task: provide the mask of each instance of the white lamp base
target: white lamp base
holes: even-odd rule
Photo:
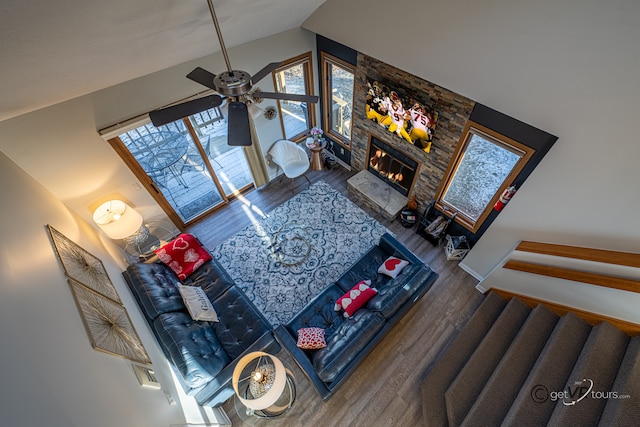
[[[287,368],[287,380],[284,392],[276,402],[268,408],[260,410],[252,410],[243,405],[237,395],[234,395],[234,405],[238,415],[242,420],[252,416],[259,418],[275,418],[280,416],[287,412],[292,406],[296,397],[296,389],[293,375]],[[240,390],[241,396],[245,399],[253,399],[248,385]]]
[[[130,245],[140,245],[148,239],[150,235],[150,230],[146,225],[142,225],[136,232],[131,235],[124,238],[124,242]]]

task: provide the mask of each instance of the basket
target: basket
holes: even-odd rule
[[[400,216],[400,220],[402,225],[406,228],[411,228],[417,221],[417,211],[410,209],[406,208],[401,211]]]

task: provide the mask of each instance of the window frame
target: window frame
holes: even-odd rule
[[[342,135],[333,131],[330,121],[331,106],[332,104],[329,97],[331,90],[331,81],[330,66],[336,66],[344,69],[354,75],[354,85],[352,93],[355,95],[355,89],[356,67],[353,65],[323,51],[321,53],[321,65],[323,86],[322,90],[323,114],[323,128],[326,135],[349,151],[351,151],[351,138],[346,138]],[[354,100],[352,97],[351,102],[351,109],[353,115]],[[351,132],[353,128],[353,116],[352,121]]]
[[[456,212],[455,221],[468,230],[474,233],[478,231],[492,211],[494,205],[506,188],[512,185],[517,177],[535,153],[535,149],[512,139],[475,122],[469,120],[466,124],[445,174],[436,193],[434,206],[439,210],[446,213],[450,216]],[[443,198],[450,186],[461,164],[471,139],[475,135],[479,135],[483,138],[512,152],[522,154],[521,156],[476,220],[474,220],[451,204],[446,202]]]
[[[278,82],[277,74],[285,70],[299,65],[303,65],[304,76],[305,94],[310,95],[314,95],[313,81],[312,52],[310,51],[289,59],[282,62],[280,66],[272,72],[272,79],[275,92],[280,93]],[[306,137],[310,129],[316,126],[316,103],[307,102],[308,129],[287,139],[296,142],[300,141]],[[287,138],[282,111],[281,101],[277,99],[277,106],[283,138]]]

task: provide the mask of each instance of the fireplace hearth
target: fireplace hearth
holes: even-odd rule
[[[372,135],[370,135],[367,159],[367,170],[405,196],[409,194],[413,186],[417,170],[419,163],[399,150],[380,140]]]
[[[408,195],[411,191],[418,175],[419,163],[415,160],[381,140],[370,134],[367,155],[367,168],[352,177],[347,181],[349,194],[364,205],[368,206],[378,212],[386,219],[391,221],[395,219],[406,205]]]

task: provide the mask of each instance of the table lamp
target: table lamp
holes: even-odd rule
[[[109,238],[118,240],[122,239],[129,244],[137,244],[146,240],[149,236],[149,231],[147,227],[143,225],[143,219],[140,213],[122,201],[118,200],[110,200],[100,205],[95,211],[93,215],[93,220]]]
[[[277,357],[261,352],[252,352],[241,358],[234,369],[232,383],[237,398],[246,408],[246,414],[263,418],[272,418],[281,415],[291,407],[295,399],[295,385],[291,374]]]

